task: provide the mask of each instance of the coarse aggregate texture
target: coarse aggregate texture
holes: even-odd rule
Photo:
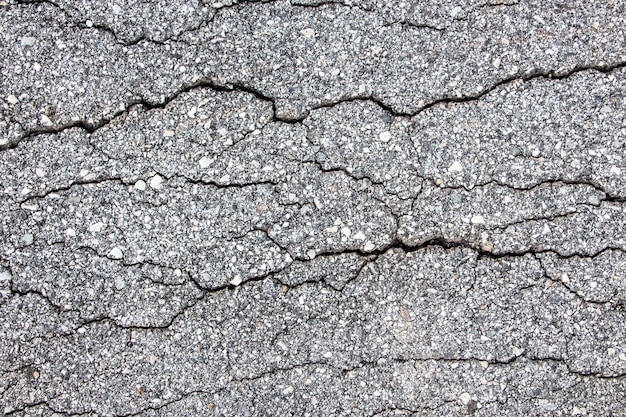
[[[4,416],[353,416],[626,416],[626,2],[458,0],[400,1],[393,0],[169,1],[0,0],[0,414]]]

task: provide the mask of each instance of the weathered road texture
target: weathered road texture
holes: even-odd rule
[[[0,2],[0,412],[7,416],[288,416],[626,415],[626,5],[625,1],[457,2],[338,1],[220,2],[39,0]]]

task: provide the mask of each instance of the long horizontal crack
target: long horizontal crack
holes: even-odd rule
[[[207,88],[219,92],[243,92],[253,95],[258,99],[271,104],[273,115],[273,121],[294,124],[301,123],[310,115],[310,111],[300,118],[284,118],[277,115],[276,100],[256,88],[240,83],[219,83],[210,78],[203,78],[183,86],[160,102],[150,102],[144,99],[137,99],[129,101],[124,109],[117,112],[111,117],[101,119],[97,122],[93,123],[83,120],[75,121],[59,126],[36,128],[27,133],[17,140],[0,146],[0,150],[15,148],[23,141],[45,134],[57,134],[69,129],[78,128],[93,133],[126,114],[133,108],[137,106],[143,106],[148,110],[164,108],[182,94],[201,88]],[[397,111],[383,101],[371,95],[365,96],[357,95],[343,98],[339,100],[326,102],[313,106],[311,110],[334,107],[346,102],[363,101],[372,102],[394,117],[411,118],[432,107],[443,104],[471,102],[480,100],[484,96],[500,87],[520,80],[526,82],[538,78],[557,80],[565,79],[575,74],[587,71],[595,71],[607,73],[626,67],[626,62],[621,61],[613,64],[601,64],[581,65],[562,73],[557,72],[533,71],[508,77],[482,90],[478,94],[460,97],[446,97],[434,100],[426,104],[414,112],[403,112]]]
[[[199,12],[198,24],[180,30],[176,33],[160,39],[147,35],[144,31],[133,39],[128,40],[124,40],[122,35],[113,28],[105,24],[93,22],[99,20],[92,16],[82,15],[79,10],[71,6],[69,10],[52,0],[15,0],[15,3],[21,5],[36,5],[47,4],[60,11],[72,28],[83,30],[99,30],[107,33],[111,35],[117,44],[126,47],[130,47],[138,44],[142,42],[146,42],[162,46],[167,45],[169,41],[178,42],[182,42],[182,38],[185,34],[199,31],[215,20],[217,16],[227,10],[235,8],[240,8],[245,5],[257,3],[270,3],[277,0],[251,0],[235,1],[230,4],[224,4],[219,7],[205,7],[206,9]],[[90,24],[85,23],[89,20]]]
[[[313,367],[324,367],[334,370],[340,378],[347,378],[349,373],[365,368],[374,368],[391,364],[414,364],[434,362],[450,364],[467,363],[486,363],[490,366],[510,366],[522,359],[530,363],[535,362],[554,362],[564,364],[567,372],[583,379],[590,378],[601,380],[625,379],[626,374],[605,375],[596,373],[587,373],[574,370],[561,358],[536,358],[523,355],[513,356],[510,360],[501,361],[470,357],[470,358],[461,357],[457,358],[427,357],[406,358],[394,357],[381,357],[374,361],[362,361],[350,367],[344,367],[338,366],[329,361],[311,361],[297,364],[286,367],[277,367],[245,377],[232,379],[221,387],[213,390],[197,389],[182,393],[175,398],[156,405],[150,405],[139,410],[123,414],[116,414],[116,417],[131,417],[138,416],[150,410],[155,411],[172,406],[193,396],[202,395],[212,399],[231,388],[233,385],[251,383],[277,374],[286,373]],[[51,400],[40,401],[9,413],[7,415],[37,406],[44,405],[51,408],[47,405]],[[73,413],[72,411],[54,410],[65,415],[82,415],[88,412]],[[431,410],[439,407],[425,406],[418,408],[418,411]],[[575,385],[562,389],[572,389]],[[448,400],[442,403],[452,402]],[[377,412],[372,415],[381,413]]]
[[[443,239],[432,239],[417,245],[407,245],[396,239],[388,245],[370,252],[365,252],[359,249],[321,252],[316,257],[333,256],[353,253],[370,259],[358,271],[350,281],[356,280],[369,264],[375,262],[377,258],[391,250],[399,249],[406,253],[411,253],[431,248],[443,248],[447,250],[462,248],[478,253],[478,259],[485,258],[495,259],[514,258],[545,253],[550,253],[562,259],[568,259],[574,257],[594,258],[610,250],[624,251],[623,249],[607,247],[591,255],[572,254],[568,255],[561,255],[552,250],[543,250],[539,251],[529,250],[518,252],[511,252],[496,254],[483,250],[467,242],[447,241]],[[291,264],[285,267],[249,278],[237,285],[229,283],[217,286],[208,287],[198,284],[203,292],[202,296],[183,308],[166,323],[162,325],[150,326],[128,326],[119,323],[115,320],[105,316],[84,321],[77,328],[84,327],[93,323],[104,321],[110,321],[118,327],[128,329],[167,329],[188,309],[208,295],[213,295],[227,291],[239,290],[249,285],[269,278],[274,279],[279,274],[285,271]],[[334,291],[343,291],[321,281],[317,282],[310,281],[295,285],[293,288],[314,283],[322,283]],[[61,309],[41,293],[37,291],[29,291],[25,293],[35,293],[48,301],[55,309]],[[278,280],[281,285],[291,287],[282,281]],[[302,262],[306,262],[306,259],[298,259]],[[133,267],[136,264],[128,264]]]
[[[494,184],[501,187],[505,187],[512,190],[521,192],[530,191],[545,185],[565,185],[588,186],[605,195],[602,201],[613,202],[626,202],[626,196],[616,195],[608,190],[599,183],[590,179],[582,180],[574,180],[563,178],[545,179],[525,187],[515,186],[495,179],[481,183],[477,183],[470,187],[463,185],[456,186],[448,185],[436,185],[435,182],[436,178],[426,177],[419,176],[422,180],[429,181],[440,189],[454,189],[463,190],[471,192],[477,188],[483,188]]]

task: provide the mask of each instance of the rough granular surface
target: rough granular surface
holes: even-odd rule
[[[6,416],[626,416],[626,5],[624,1],[395,0],[167,1],[1,0],[0,13],[0,414]]]

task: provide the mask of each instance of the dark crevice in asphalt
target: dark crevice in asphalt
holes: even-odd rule
[[[470,242],[452,241],[436,238],[424,242],[418,245],[408,245],[396,239],[391,243],[371,252],[365,252],[359,249],[350,249],[322,252],[315,256],[334,256],[344,254],[357,254],[368,259],[349,280],[340,289],[323,280],[315,281],[307,281],[291,286],[279,279],[275,276],[285,271],[291,266],[292,262],[281,268],[264,273],[254,277],[247,278],[237,285],[229,283],[217,286],[207,286],[200,283],[193,278],[193,274],[187,272],[201,292],[200,296],[192,299],[168,320],[161,325],[125,325],[106,315],[81,321],[74,329],[66,334],[59,334],[54,336],[70,336],[80,329],[93,324],[107,321],[119,328],[135,330],[161,330],[169,328],[188,310],[208,296],[227,291],[235,291],[253,283],[273,278],[279,285],[285,286],[290,290],[306,285],[321,284],[334,291],[342,292],[349,283],[358,279],[366,267],[377,261],[379,257],[391,250],[400,250],[405,253],[410,253],[431,248],[443,248],[447,250],[462,248],[478,253],[477,260],[484,258],[495,259],[530,256],[537,259],[536,255],[542,253],[550,253],[562,258],[567,259],[575,256],[580,257],[593,258],[609,250],[624,251],[620,248],[606,248],[592,255],[584,255],[576,254],[564,256],[550,250],[537,251],[533,250],[496,254],[480,249]],[[42,293],[36,290],[20,291],[12,289],[12,293],[21,295],[34,294],[42,298],[57,311],[59,315],[78,311],[72,310],[63,310]],[[595,304],[606,304],[610,301],[602,303],[587,299],[579,295],[574,291],[570,291],[583,301]],[[92,248],[82,247],[78,248],[93,251],[99,256],[103,257]],[[141,262],[127,265],[132,266],[147,262]],[[307,262],[307,259],[296,259],[302,262]]]
[[[509,366],[520,361],[558,363],[563,364],[569,374],[576,375],[582,378],[595,378],[599,380],[610,380],[626,378],[626,373],[619,373],[607,374],[603,372],[586,372],[574,369],[565,359],[558,357],[534,357],[529,355],[521,354],[511,356],[505,359],[491,359],[475,357],[459,357],[455,358],[441,357],[382,357],[375,360],[362,360],[358,363],[348,367],[336,365],[329,361],[311,361],[297,364],[286,367],[273,368],[248,377],[233,379],[224,386],[214,391],[198,390],[186,392],[177,398],[158,405],[145,407],[138,411],[130,413],[116,415],[120,417],[129,417],[139,415],[149,410],[158,410],[177,403],[195,395],[206,395],[212,397],[229,389],[232,385],[252,382],[281,373],[314,366],[320,366],[334,369],[339,377],[344,378],[349,377],[349,373],[365,368],[376,368],[382,365],[395,364],[436,362],[453,364],[460,363],[474,363],[485,362],[492,366]],[[53,399],[48,399],[23,406],[7,412],[7,416],[39,406],[44,406],[57,413],[65,415],[84,415],[92,411],[80,412],[73,412],[53,409],[48,403]],[[91,321],[87,324],[108,320],[104,319]],[[138,330],[145,329],[141,327],[135,328],[129,327]],[[429,406],[424,409],[431,409]]]
[[[9,416],[27,411],[29,409],[34,408],[40,406],[46,406],[47,408],[47,404],[49,400],[44,400],[42,401],[37,401],[32,403],[26,404],[24,406],[10,410],[9,412],[5,411],[3,415],[5,416]]]
[[[19,205],[22,204],[28,203],[36,199],[44,199],[48,197],[53,194],[65,191],[71,191],[74,187],[84,185],[92,185],[108,183],[118,183],[124,185],[132,185],[125,182],[122,178],[116,177],[97,177],[97,178],[86,180],[81,180],[73,181],[66,185],[61,186],[52,188],[42,193],[36,193],[17,201]]]
[[[114,417],[135,417],[144,414],[148,411],[157,411],[185,400],[193,396],[198,395],[213,395],[217,392],[212,392],[204,390],[193,390],[183,394],[178,398],[164,402],[158,405],[150,405],[137,411],[123,414],[115,414]]]
[[[52,0],[16,0],[16,3],[22,5],[31,5],[48,4],[60,11],[71,25],[72,28],[76,28],[82,30],[99,30],[107,33],[112,36],[116,44],[126,47],[134,46],[142,42],[146,42],[161,46],[166,45],[170,42],[178,42],[185,43],[182,39],[185,34],[196,32],[214,21],[219,14],[226,10],[234,8],[239,8],[247,4],[260,3],[271,3],[276,0],[251,0],[235,1],[229,5],[224,5],[218,8],[208,7],[206,11],[200,13],[199,23],[193,26],[181,29],[176,33],[161,39],[157,39],[142,32],[141,34],[132,39],[124,39],[122,35],[113,28],[105,24],[95,22],[96,18],[89,16],[82,16],[78,9],[68,10]],[[93,22],[90,26],[86,24],[85,20],[90,20]]]
[[[558,219],[564,219],[573,217],[581,213],[576,209],[574,211],[562,213],[556,213],[551,215],[545,216],[537,216],[525,218],[519,220],[504,224],[496,226],[490,227],[485,228],[485,230],[492,231],[503,231],[511,227],[533,222],[540,222],[545,221],[550,222],[554,221]],[[590,204],[579,203],[577,206],[589,206]]]
[[[594,258],[609,250],[614,250],[626,253],[626,250],[620,247],[614,247],[608,246],[594,253],[577,253],[563,254],[553,249],[535,249],[531,248],[519,251],[493,252],[485,250],[476,242],[465,240],[461,238],[457,239],[447,239],[443,237],[432,237],[416,243],[406,243],[400,238],[396,236],[389,244],[383,245],[372,251],[365,251],[359,248],[350,247],[345,249],[341,249],[325,251],[318,254],[316,256],[338,255],[349,253],[355,253],[362,256],[377,255],[382,255],[391,250],[398,249],[405,253],[410,253],[419,251],[430,248],[457,249],[466,249],[478,253],[479,259],[484,258],[496,259],[522,257],[529,255],[534,255],[542,253],[549,253],[553,254],[561,259],[567,259],[575,257],[588,258]]]
[[[25,404],[24,406],[12,410],[3,414],[4,416],[8,416],[13,415],[17,413],[21,413],[26,412],[31,409],[39,407],[43,407],[55,415],[62,415],[68,417],[76,417],[88,415],[94,412],[91,410],[82,412],[78,412],[64,411],[59,409],[53,408],[50,404],[56,397],[45,400],[37,401],[33,403]]]
[[[344,282],[339,285],[327,281],[325,277],[321,277],[320,279],[313,279],[305,280],[296,284],[289,284],[281,280],[280,277],[275,277],[277,282],[285,287],[285,294],[289,291],[295,290],[307,286],[322,286],[334,292],[342,293],[347,286],[358,279],[365,270],[366,268],[375,263],[379,256],[377,255],[371,255],[364,258],[365,260],[359,268]],[[338,256],[333,254],[321,254],[315,257],[317,258],[321,257]],[[308,261],[299,261],[303,263]]]
[[[160,102],[151,102],[144,99],[135,99],[127,103],[126,108],[117,112],[112,116],[108,118],[103,118],[98,121],[93,123],[83,120],[75,121],[62,125],[58,126],[37,128],[29,132],[16,141],[0,146],[0,151],[6,149],[11,149],[17,147],[20,142],[31,139],[37,136],[47,134],[58,134],[70,129],[77,128],[81,129],[91,134],[106,126],[115,120],[129,113],[134,107],[141,106],[147,111],[164,108],[182,94],[198,89],[207,88],[217,92],[244,92],[252,95],[262,101],[270,103],[272,106],[274,117],[274,121],[282,121],[288,123],[299,123],[299,121],[280,120],[276,116],[276,109],[275,100],[265,95],[261,92],[253,88],[244,85],[234,84],[226,85],[220,84],[208,78],[204,78],[195,82],[185,85],[171,95]]]
[[[520,73],[503,79],[495,83],[476,94],[457,97],[446,97],[434,100],[424,105],[414,112],[404,112],[395,110],[394,108],[375,96],[371,95],[362,96],[358,95],[352,96],[348,96],[339,100],[324,102],[312,107],[312,110],[327,108],[331,108],[344,103],[358,101],[365,101],[373,103],[392,116],[399,118],[409,118],[414,117],[434,106],[456,103],[476,102],[486,95],[499,88],[517,81],[527,82],[540,78],[550,80],[563,80],[581,72],[592,71],[607,73],[626,67],[626,61],[619,61],[611,64],[597,64],[579,65],[567,71],[560,72],[556,71],[549,71],[535,70],[524,73]],[[303,117],[296,120],[301,122],[308,117],[308,114]]]
[[[351,3],[339,0],[324,0],[318,1],[311,3],[304,2],[300,2],[296,0],[291,0],[290,5],[293,7],[305,8],[310,9],[319,9],[333,7],[343,7],[356,10],[359,10],[366,13],[373,13],[378,14],[375,8],[369,7],[363,2],[356,2],[352,4]]]
[[[532,361],[538,362],[557,363],[563,364],[566,368],[568,373],[578,376],[582,378],[593,378],[601,380],[610,380],[621,379],[626,378],[626,372],[615,373],[609,374],[602,372],[589,372],[573,369],[572,365],[564,358],[553,356],[555,357],[547,357],[549,356],[542,357],[536,356],[524,355],[527,360]]]
[[[412,409],[404,407],[397,407],[388,407],[383,409],[367,415],[366,417],[379,417],[385,415],[389,415],[393,413],[392,415],[399,415],[399,413],[409,413],[412,415],[416,414],[427,409],[430,411],[436,411],[437,408],[428,408],[424,406],[419,409]],[[446,402],[444,399],[444,405]]]
[[[300,3],[296,1],[291,2],[292,7],[310,8],[312,9],[330,7],[328,6],[344,7],[359,10],[366,13],[373,13],[382,18],[384,18],[373,8],[369,8],[362,4],[357,3],[353,4],[349,4],[345,2],[334,0],[326,0],[313,3]],[[390,27],[395,25],[399,25],[410,28],[419,29],[426,29],[440,32],[444,32],[447,28],[436,26],[436,25],[424,22],[417,22],[406,19],[401,19],[388,22],[383,24],[382,27]]]
[[[210,186],[220,189],[233,189],[231,188],[240,189],[258,186],[275,186],[280,183],[268,180],[262,181],[240,182],[235,182],[221,183],[211,180],[207,180],[200,178],[195,179],[181,174],[172,176],[168,176],[162,173],[156,173],[169,181],[174,178],[178,178],[183,180],[188,183],[197,185]]]
[[[47,4],[52,6],[63,14],[70,25],[70,28],[74,28],[84,30],[99,30],[107,33],[112,36],[116,43],[125,46],[132,46],[144,39],[143,35],[134,40],[124,42],[119,38],[117,33],[113,29],[106,25],[98,23],[94,23],[89,27],[81,18],[80,20],[72,15],[78,11],[76,10],[69,11],[57,3],[51,0],[16,0],[16,4],[27,5],[34,5]]]
[[[80,324],[73,329],[72,333],[59,335],[57,336],[71,336],[78,333],[80,329],[83,329],[102,322],[108,322],[118,328],[128,330],[164,330],[170,328],[178,318],[185,314],[185,312],[193,307],[205,298],[208,292],[204,291],[201,296],[193,299],[190,299],[186,305],[182,306],[178,312],[172,314],[169,319],[160,324],[136,324],[132,325],[121,323],[116,319],[112,318],[107,315],[102,315],[98,317],[82,320]]]
[[[585,378],[596,378],[601,380],[620,379],[626,376],[626,374],[612,375],[608,376],[596,373],[584,373],[570,369],[567,363],[563,359],[541,358],[534,358],[521,355],[512,357],[508,360],[502,361],[477,358],[452,358],[434,357],[416,358],[382,357],[375,361],[362,361],[353,366],[347,367],[338,366],[328,361],[311,361],[284,367],[273,368],[248,377],[233,379],[220,388],[213,391],[195,390],[184,393],[177,398],[155,406],[149,406],[131,413],[115,415],[118,417],[133,417],[141,414],[148,410],[159,410],[185,400],[192,396],[203,395],[211,399],[235,385],[250,383],[279,374],[312,367],[324,367],[333,370],[339,378],[350,378],[349,373],[366,368],[375,368],[391,364],[412,364],[434,362],[453,364],[464,363],[474,363],[485,362],[492,366],[508,366],[519,360],[530,362],[556,362],[564,365],[568,373]],[[441,404],[435,407],[427,406],[422,406],[415,412],[427,410],[433,411],[448,403],[456,401],[444,400]],[[374,413],[373,415],[379,414],[385,410]]]
[[[353,173],[349,168],[342,166],[337,166],[330,168],[324,168],[323,163],[316,159],[310,162],[306,160],[300,163],[304,165],[310,164],[314,165],[320,172],[325,173],[340,173],[345,175],[349,178],[353,180],[358,182],[363,180],[367,180],[373,185],[385,186],[384,182],[377,181],[366,175],[359,176]],[[320,150],[318,153],[322,151]]]
[[[534,256],[543,271],[544,277],[548,279],[561,285],[567,291],[573,295],[578,299],[586,303],[602,306],[610,305],[617,308],[620,308],[620,302],[615,302],[615,296],[619,293],[615,288],[610,297],[604,300],[593,299],[573,289],[569,284],[565,282],[560,278],[548,273],[543,260],[541,256]]]
[[[60,306],[55,303],[42,291],[35,289],[30,288],[26,289],[18,289],[15,284],[14,281],[15,272],[13,270],[9,265],[3,267],[8,270],[11,278],[9,284],[9,290],[12,296],[19,296],[24,297],[29,296],[33,296],[37,297],[41,299],[54,311],[55,311],[59,317],[63,314],[80,313],[78,310],[68,309],[64,309]]]
[[[173,270],[178,270],[188,278],[188,280],[194,284],[196,288],[204,292],[204,289],[200,287],[198,283],[193,278],[193,276],[190,272],[183,268],[164,265],[149,259],[144,259],[140,261],[131,262],[127,262],[123,259],[117,259],[101,254],[94,248],[85,245],[81,245],[72,249],[72,252],[76,252],[83,251],[99,258],[121,263],[125,267],[135,267],[152,266],[161,269],[175,271]],[[182,287],[186,285],[186,282],[176,283],[167,283],[162,281],[156,280],[146,274],[145,277],[154,284],[167,287]]]
[[[490,8],[509,7],[513,7],[518,5],[521,3],[518,1],[496,0],[494,0],[494,1],[482,4],[483,5],[476,6],[477,9],[484,8]]]
[[[614,203],[621,203],[626,202],[626,197],[613,194],[597,182],[588,180],[584,181],[560,179],[554,179],[544,180],[527,187],[518,187],[496,180],[492,180],[469,187],[462,185],[457,186],[445,185],[434,185],[434,179],[417,175],[422,180],[431,182],[435,187],[443,190],[447,189],[460,190],[471,192],[478,188],[483,188],[493,184],[498,186],[521,192],[529,191],[548,184],[554,186],[567,185],[588,186],[605,195],[600,198],[600,206],[603,202]],[[133,185],[139,178],[128,178],[104,176],[100,176],[95,178],[76,180],[64,185],[48,189],[43,192],[31,194],[15,201],[19,204],[25,204],[37,199],[43,199],[52,194],[70,190],[79,185],[91,185],[112,182],[127,186]],[[222,183],[212,180],[206,180],[201,177],[195,178],[181,174],[168,175],[153,169],[154,174],[159,175],[166,180],[180,179],[187,183],[215,187],[219,189],[242,188],[267,185],[276,186],[285,182],[267,180],[244,182],[226,182]],[[367,180],[372,185],[385,187],[385,182],[377,181],[366,175],[357,175],[345,166],[336,166],[332,168],[324,168],[324,164],[316,159],[312,161],[299,161],[303,165],[313,164],[321,173],[340,173],[357,182]],[[509,226],[523,223],[533,220],[552,220],[559,216],[563,216],[575,214],[574,212],[551,216],[525,219],[492,229],[504,229]],[[413,200],[412,209],[415,209],[415,205],[419,199],[421,192],[414,197],[409,198]],[[578,202],[579,205],[596,207],[598,205],[588,202]],[[377,198],[377,200],[385,205],[394,216],[399,216],[383,201]],[[385,191],[388,196],[396,195]],[[149,174],[146,178],[153,176]]]
[[[109,183],[115,183],[125,186],[131,186],[137,182],[140,178],[132,180],[126,178],[102,176],[87,180],[77,180],[65,185],[49,189],[44,192],[32,194],[27,197],[17,201],[18,204],[23,204],[49,197],[50,195],[66,191],[71,191],[74,187],[88,185],[95,185]],[[169,181],[173,179],[179,179],[189,184],[200,185],[212,187],[219,189],[240,189],[257,186],[265,186],[269,185],[274,186],[279,184],[271,181],[246,182],[238,183],[235,182],[222,184],[215,181],[196,179],[183,175],[167,175],[152,169],[153,174],[146,177],[149,178],[155,175],[159,175],[165,180]]]
[[[419,176],[423,181],[429,181],[438,188],[443,189],[465,190],[470,192],[477,188],[482,188],[491,185],[495,185],[508,188],[515,191],[523,192],[532,190],[548,184],[553,186],[566,185],[588,186],[605,195],[601,200],[609,202],[626,202],[626,196],[616,195],[610,192],[603,186],[599,183],[590,179],[580,180],[575,180],[560,178],[548,179],[542,180],[526,187],[514,186],[496,179],[481,183],[475,184],[470,187],[463,185],[454,186],[450,185],[446,185],[440,186],[435,184],[435,178]]]
[[[390,27],[395,25],[399,25],[410,28],[415,29],[426,29],[433,30],[439,32],[443,32],[447,29],[430,24],[424,23],[420,23],[407,20],[398,20],[396,21],[390,22],[383,25],[383,27]]]
[[[579,65],[568,71],[562,72],[533,71],[508,77],[487,87],[478,94],[460,97],[446,97],[434,100],[426,104],[414,112],[405,112],[397,111],[380,99],[372,95],[362,96],[350,96],[334,101],[323,102],[314,106],[304,116],[291,118],[279,117],[276,104],[276,99],[251,86],[239,83],[229,83],[225,84],[217,82],[211,78],[203,78],[192,83],[186,84],[160,102],[153,102],[143,99],[136,99],[128,102],[125,109],[116,112],[113,116],[101,119],[94,123],[83,120],[75,121],[59,126],[37,128],[30,131],[16,141],[0,146],[0,150],[15,148],[21,142],[43,134],[57,134],[69,129],[76,128],[82,129],[89,133],[93,133],[129,112],[131,108],[141,105],[148,110],[164,108],[182,94],[201,88],[208,88],[217,92],[243,92],[251,94],[261,101],[271,104],[273,113],[273,121],[294,124],[302,123],[309,115],[311,111],[326,108],[332,108],[347,102],[363,101],[372,102],[386,112],[395,117],[402,118],[411,118],[432,107],[443,104],[462,103],[478,101],[484,96],[500,87],[516,81],[529,81],[539,78],[551,80],[562,80],[581,72],[592,71],[607,73],[626,67],[626,62],[621,61],[613,64],[601,64]]]
[[[491,92],[504,85],[517,81],[527,82],[539,78],[550,80],[561,80],[566,79],[578,73],[589,71],[595,71],[607,74],[616,70],[626,67],[626,61],[619,61],[612,64],[593,64],[579,65],[569,70],[561,72],[555,71],[550,72],[538,70],[528,72],[512,76],[504,79],[487,88],[475,95],[460,97],[443,98],[427,104],[416,113],[417,114],[431,107],[441,104],[460,102],[471,102],[476,101]]]

